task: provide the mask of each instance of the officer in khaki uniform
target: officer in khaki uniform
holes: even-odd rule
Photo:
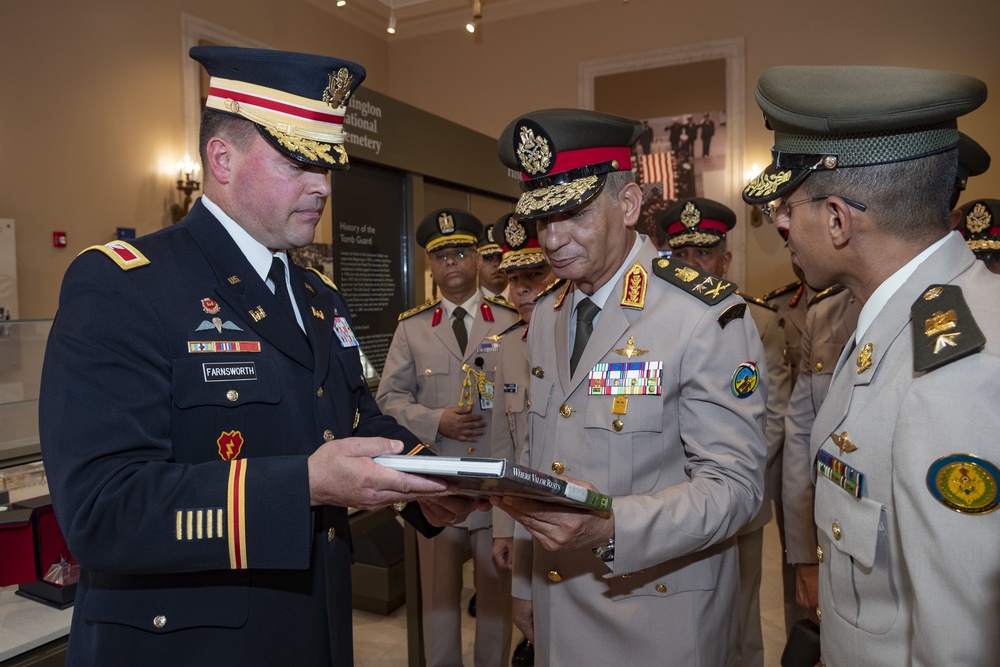
[[[519,222],[512,214],[503,218],[494,226],[498,242],[502,243],[503,253],[500,268],[508,277],[511,301],[519,311],[520,319],[502,336],[500,354],[496,372],[496,405],[498,418],[494,420],[491,444],[494,458],[505,458],[527,465],[528,437],[528,398],[529,370],[527,332],[537,296],[553,282],[553,275],[546,259],[539,246],[534,221]],[[514,519],[501,509],[493,508],[494,558],[498,566],[508,570],[512,568],[514,525]],[[512,658],[512,665],[532,665],[534,661],[534,646],[525,637],[515,649]]]
[[[800,354],[800,342],[805,323],[808,304],[816,292],[804,282],[800,279],[771,291],[761,296],[762,300],[775,307],[779,317],[779,322],[785,337],[786,347],[785,351],[791,370],[793,386],[798,373]],[[798,276],[800,269],[793,264],[793,269]]]
[[[791,372],[785,353],[785,340],[775,306],[755,297],[741,294],[746,302],[764,348],[767,367],[768,393],[766,405],[765,437],[768,449],[764,501],[756,516],[738,534],[740,570],[740,628],[741,644],[739,664],[745,667],[763,666],[764,658],[759,595],[764,527],[772,518],[771,499],[780,493],[780,475],[781,453],[784,441],[784,420],[791,389]],[[680,199],[661,214],[660,223],[666,234],[672,257],[725,279],[732,257],[726,246],[726,233],[736,225],[736,214],[723,204],[706,198]]]
[[[949,206],[958,162],[956,118],[979,107],[986,99],[986,85],[977,79],[947,72],[889,67],[778,67],[765,71],[756,85],[756,98],[775,137],[772,164],[743,190],[745,202],[763,205],[766,216],[789,234],[788,247],[812,285],[843,284],[863,304],[856,331],[838,361],[829,391],[812,428],[810,460],[816,486],[814,515],[819,537],[819,607],[822,659],[827,665],[993,665],[1000,650],[995,611],[1000,608],[1000,516],[997,497],[1000,417],[988,406],[1000,368],[1000,280],[977,261],[959,234],[949,232]]]
[[[485,226],[479,237],[477,247],[482,263],[479,272],[479,286],[484,296],[497,298],[508,299],[507,275],[499,268],[502,258],[501,241],[495,238],[495,230],[499,230],[501,223],[506,219],[506,215],[500,218],[496,223]]]
[[[815,417],[827,395],[836,363],[855,331],[862,304],[852,293],[841,285],[836,285],[822,291],[811,300],[801,342],[803,363],[786,416],[786,445],[783,460],[782,493],[788,511],[785,515],[786,564],[792,564],[795,570],[796,606],[797,618],[807,616],[816,622],[818,587],[817,537],[813,517],[813,486],[810,474],[809,441]],[[954,207],[969,178],[986,172],[990,163],[990,157],[983,147],[964,133],[959,132],[958,157],[959,164],[950,205]],[[952,213],[953,220],[961,213],[955,209]]]
[[[442,296],[402,314],[388,352],[376,398],[379,407],[444,456],[490,456],[490,431],[495,397],[494,374],[499,347],[496,337],[517,321],[516,311],[504,300],[484,298],[476,283],[480,259],[475,247],[483,225],[470,213],[456,209],[441,209],[428,214],[417,228],[416,241],[427,251],[432,273]],[[460,596],[462,588],[462,566],[467,541],[471,539],[474,561],[477,606],[475,665],[506,667],[511,635],[509,578],[497,569],[492,560],[491,512],[475,512],[463,523],[448,527],[432,540],[418,537],[425,651],[428,666],[462,665]]]
[[[515,119],[502,133],[498,147],[503,163],[522,172],[522,194],[514,213],[537,222],[538,239],[557,277],[564,278],[536,302],[528,337],[531,373],[529,392],[530,466],[587,482],[614,498],[611,513],[586,512],[510,496],[492,501],[517,519],[516,536],[530,539],[530,550],[515,539],[514,574],[515,622],[536,645],[536,664],[554,666],[673,663],[694,666],[731,664],[736,654],[738,569],[735,534],[758,512],[763,495],[766,364],[757,332],[733,284],[673,259],[661,258],[651,240],[634,232],[642,197],[631,173],[631,148],[643,130],[640,122],[596,112],[558,109],[534,112]]]

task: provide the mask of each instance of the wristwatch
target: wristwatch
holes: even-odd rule
[[[592,550],[595,556],[603,562],[612,562],[614,559],[615,545],[615,541],[614,537],[610,537],[606,543],[593,548]]]

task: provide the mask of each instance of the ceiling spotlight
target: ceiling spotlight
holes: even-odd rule
[[[475,33],[479,25],[480,20],[482,19],[481,0],[473,0],[473,17],[466,25],[466,30],[470,33]]]
[[[396,19],[394,15],[394,9],[390,14],[389,21],[386,29],[388,34],[396,34]]]
[[[338,7],[342,7],[346,6],[347,2],[347,0],[337,0],[336,5]]]

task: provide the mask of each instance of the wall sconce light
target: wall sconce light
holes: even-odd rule
[[[176,188],[186,196],[182,204],[173,203],[171,208],[173,223],[179,222],[187,213],[192,202],[192,193],[200,188],[198,177],[200,170],[200,164],[191,160],[189,155],[185,153],[184,160],[177,162],[177,175]]]
[[[473,0],[473,17],[466,25],[466,30],[470,33],[475,33],[479,25],[480,20],[482,19],[481,0]]]
[[[761,211],[758,206],[750,206],[750,223],[752,227],[758,227],[762,225],[763,219]],[[751,167],[744,172],[744,182],[749,183],[757,177],[761,171],[761,169],[757,163],[753,163]]]

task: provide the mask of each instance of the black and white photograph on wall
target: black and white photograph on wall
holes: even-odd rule
[[[643,192],[643,205],[637,231],[656,239],[658,231],[656,225],[658,215],[678,199],[697,196],[725,200],[726,132],[726,115],[724,110],[694,112],[643,120],[644,130],[635,147],[636,158],[633,169]]]

